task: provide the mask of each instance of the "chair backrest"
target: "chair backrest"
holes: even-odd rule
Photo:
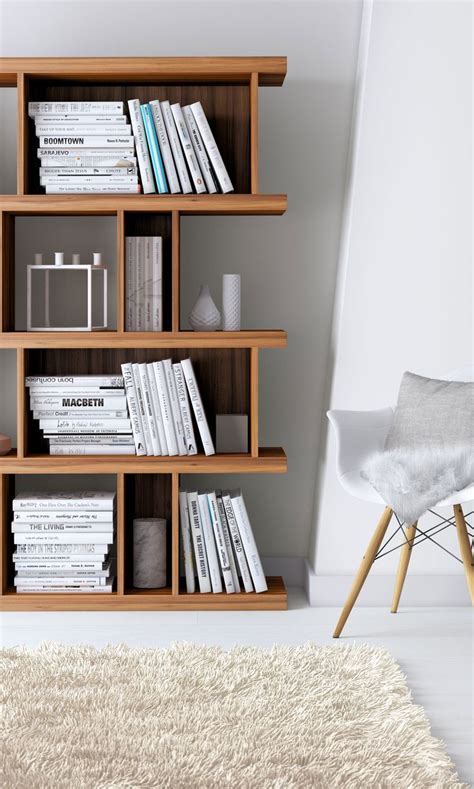
[[[468,382],[474,382],[474,365],[470,365],[450,371],[442,376],[443,380],[453,381]]]

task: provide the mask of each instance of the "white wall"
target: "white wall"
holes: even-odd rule
[[[354,195],[341,320],[335,328],[335,345],[330,350],[330,408],[369,409],[395,403],[401,374],[407,369],[431,377],[470,363],[473,358],[472,217],[472,4],[452,2],[378,2],[374,4],[359,143],[354,160]],[[319,576],[354,573],[378,517],[378,507],[355,500],[343,491],[335,476],[335,451],[333,435],[322,440],[320,463],[320,485],[316,499],[310,558]],[[461,574],[460,566],[443,552],[426,543],[413,554],[410,573]],[[374,573],[392,573],[397,554],[375,564]],[[441,538],[446,547],[457,549],[454,532]]]
[[[288,55],[288,76],[283,89],[261,89],[261,187],[263,192],[288,192],[289,210],[283,218],[186,218],[183,222],[183,312],[186,316],[201,282],[209,282],[218,298],[221,273],[238,270],[243,276],[243,325],[288,328],[289,350],[262,352],[261,432],[263,445],[283,445],[288,451],[290,473],[285,477],[242,478],[264,555],[306,556],[310,531],[317,452],[323,404],[326,360],[331,319],[346,159],[361,8],[360,2],[248,2],[241,0],[210,2],[32,2],[12,1],[0,2],[0,54],[4,56],[169,55]]]

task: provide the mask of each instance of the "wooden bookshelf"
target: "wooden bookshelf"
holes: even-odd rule
[[[9,610],[274,610],[287,608],[286,590],[281,578],[269,578],[266,594],[187,594],[179,573],[179,491],[181,474],[286,473],[288,464],[283,449],[259,447],[259,349],[287,347],[285,330],[248,330],[237,332],[193,332],[180,328],[180,218],[186,215],[282,215],[287,209],[286,195],[260,195],[258,183],[258,86],[282,86],[286,73],[286,57],[198,57],[194,58],[4,58],[0,60],[0,87],[17,87],[17,194],[0,196],[0,348],[16,354],[17,447],[0,460],[0,609]],[[201,99],[237,191],[227,195],[75,195],[45,196],[39,187],[34,128],[27,112],[28,100],[124,100],[137,96],[142,102],[161,96],[184,103]],[[30,415],[24,383],[26,374],[74,374],[119,372],[122,361],[153,361],[172,356],[175,362],[188,356],[193,360],[213,431],[213,413],[249,414],[249,450],[248,454],[180,457],[94,456],[49,457],[46,444]],[[117,497],[117,576],[113,594],[16,594],[13,584],[11,509],[17,475],[112,475]],[[117,246],[116,267],[116,330],[101,332],[29,332],[15,329],[15,251],[16,217],[103,216],[115,218]],[[150,233],[163,236],[164,332],[140,333],[125,331],[125,237]],[[168,584],[163,590],[136,590],[131,584],[131,537],[133,516],[155,514],[166,518],[169,525]]]

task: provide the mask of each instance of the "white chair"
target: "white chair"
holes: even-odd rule
[[[384,505],[383,499],[360,473],[370,455],[379,450],[383,450],[394,412],[392,406],[383,409],[371,411],[330,410],[327,415],[335,431],[337,446],[337,472],[340,483],[350,494],[360,499]],[[339,637],[380,549],[393,514],[391,508],[386,505],[364,555],[333,635]],[[454,506],[454,518],[443,520],[438,526],[455,522],[462,560],[471,601],[474,607],[474,570],[471,545],[461,504],[474,500],[474,483],[440,502],[435,506]],[[391,609],[393,613],[397,612],[400,598],[410,559],[412,547],[416,543],[417,523],[407,525],[405,530],[399,520],[399,525],[404,535]],[[469,366],[441,376],[445,380],[474,381],[474,366]]]

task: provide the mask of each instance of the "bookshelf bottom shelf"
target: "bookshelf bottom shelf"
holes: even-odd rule
[[[122,610],[188,610],[192,611],[215,610],[287,610],[287,592],[282,577],[267,577],[268,591],[260,594],[253,593],[225,594],[188,594],[184,592],[176,595],[168,588],[153,591],[129,589],[123,595],[116,592],[109,594],[82,594],[78,593],[68,594],[17,594],[14,588],[10,588],[0,597],[0,609],[6,611],[43,611]]]

